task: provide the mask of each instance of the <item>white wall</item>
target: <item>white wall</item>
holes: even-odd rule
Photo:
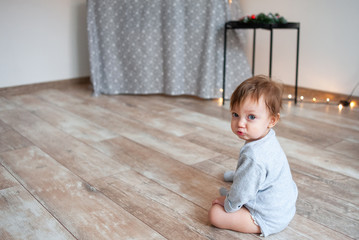
[[[266,14],[270,12],[274,13],[278,13],[285,17],[288,21],[296,22],[300,22],[301,26],[300,40],[299,85],[303,87],[339,93],[349,94],[359,80],[359,0],[253,0],[240,0],[242,14],[247,15],[256,14],[262,12]],[[274,30],[274,36],[273,63],[272,76],[283,81],[284,83],[293,85],[295,80],[296,30]],[[256,60],[256,73],[268,74],[269,56],[269,31],[257,31]],[[252,32],[248,31],[247,35],[246,50],[250,63],[252,54]],[[359,89],[357,89],[353,95],[359,96]]]
[[[88,59],[88,52],[86,22],[86,0],[0,0],[0,87],[12,86],[66,79],[81,77],[90,75]]]

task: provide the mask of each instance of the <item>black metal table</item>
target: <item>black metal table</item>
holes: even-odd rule
[[[269,71],[269,78],[272,74],[272,55],[273,33],[273,29],[297,29],[297,42],[296,65],[295,88],[295,94],[294,101],[295,105],[297,103],[298,85],[298,72],[299,50],[300,23],[294,22],[290,22],[283,24],[273,24],[251,23],[245,23],[238,21],[231,21],[226,23],[225,22],[224,41],[224,48],[223,71],[223,90],[222,94],[223,100],[223,105],[225,101],[225,88],[226,66],[226,57],[227,35],[227,30],[232,29],[253,29],[253,42],[252,65],[252,73],[254,76],[255,60],[255,53],[256,33],[256,29],[260,28],[261,29],[265,29],[270,31],[270,48]]]

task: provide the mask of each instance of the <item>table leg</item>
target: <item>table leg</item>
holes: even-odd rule
[[[255,56],[256,40],[256,28],[254,28],[253,31],[253,46],[252,61],[252,74],[254,77],[255,69]]]
[[[273,34],[273,30],[271,27],[270,32],[270,52],[269,67],[269,76],[271,79],[272,73],[272,50]]]
[[[296,70],[295,87],[295,97],[294,101],[296,105],[297,103],[298,87],[298,74],[299,58],[299,42],[300,30],[301,29],[297,28],[297,48],[296,65]]]
[[[226,69],[226,53],[227,37],[227,24],[225,24],[224,31],[224,50],[223,67],[223,84],[222,89],[223,87],[222,96],[222,105],[224,105],[225,99],[225,85]]]

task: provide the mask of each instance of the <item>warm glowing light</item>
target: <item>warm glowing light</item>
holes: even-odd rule
[[[232,0],[228,0],[229,4],[233,3],[232,2]]]
[[[352,108],[357,104],[353,101],[350,102],[350,107]]]
[[[223,98],[218,98],[217,102],[218,106],[222,106],[223,104]]]
[[[317,100],[315,97],[311,100],[314,102],[318,101]]]
[[[341,111],[343,109],[343,105],[341,104],[339,104],[338,109],[339,107],[339,111]]]
[[[300,99],[301,100],[303,101],[304,100],[304,96],[301,96]]]
[[[328,97],[326,100],[329,104],[330,100]]]
[[[291,99],[292,97],[291,93],[290,95],[289,93],[288,98]]]
[[[220,88],[219,90],[222,94],[223,92],[223,88]]]

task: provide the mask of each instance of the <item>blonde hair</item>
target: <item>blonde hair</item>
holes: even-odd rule
[[[240,106],[244,101],[247,97],[249,97],[254,100],[258,102],[259,98],[263,96],[267,108],[272,116],[276,116],[279,113],[282,106],[282,102],[283,86],[279,83],[272,80],[268,77],[264,75],[257,75],[250,78],[241,83],[235,90],[232,95],[230,101],[230,109],[232,110],[235,106],[239,105]]]

